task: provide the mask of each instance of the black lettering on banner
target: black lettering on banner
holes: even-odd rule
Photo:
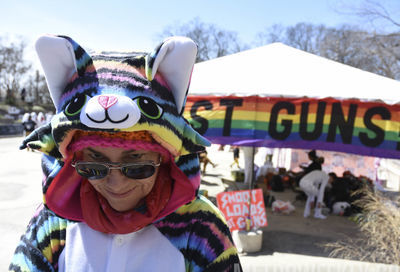
[[[354,127],[355,120],[358,104],[350,104],[347,120],[346,122],[345,117],[340,102],[332,103],[332,107],[331,118],[327,138],[327,142],[335,142],[336,132],[336,128],[339,128],[340,133],[343,143],[347,144],[351,144]]]
[[[227,106],[224,120],[223,131],[223,136],[230,136],[231,134],[231,123],[232,119],[233,109],[235,106],[242,106],[243,102],[243,99],[221,99],[220,101],[220,105],[223,106]]]
[[[286,109],[288,114],[295,114],[295,105],[292,103],[285,101],[281,101],[279,102],[278,102],[272,107],[271,112],[268,131],[270,135],[273,139],[282,140],[284,140],[290,135],[292,127],[292,121],[288,120],[282,120],[282,121],[281,125],[284,126],[284,130],[282,132],[278,132],[277,127],[277,122],[280,110]]]
[[[190,115],[192,119],[200,123],[200,127],[194,127],[194,128],[199,134],[204,135],[205,133],[208,129],[208,120],[196,114],[198,109],[204,106],[205,110],[212,110],[213,108],[212,104],[210,101],[206,100],[199,100],[201,101],[196,101],[192,106],[190,110]]]
[[[365,145],[369,147],[376,147],[380,145],[384,140],[385,136],[385,131],[379,127],[374,124],[373,124],[372,120],[373,116],[379,114],[382,118],[382,120],[390,120],[391,118],[391,114],[389,110],[384,107],[380,106],[378,107],[374,107],[367,110],[363,118],[365,126],[370,130],[374,132],[377,135],[373,138],[369,138],[367,133],[365,132],[360,132],[359,135],[360,141]]]
[[[302,139],[310,141],[318,139],[321,135],[323,130],[323,121],[325,113],[326,105],[327,103],[323,101],[319,101],[318,104],[315,123],[313,131],[309,132],[307,131],[308,123],[309,106],[309,102],[303,102],[301,105],[300,126],[299,131],[300,136]]]

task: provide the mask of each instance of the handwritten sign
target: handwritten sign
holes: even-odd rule
[[[246,217],[248,217],[250,212],[251,224],[250,228],[256,228],[264,226],[267,226],[267,220],[265,208],[262,191],[261,189],[256,189],[252,190],[242,190],[238,191],[224,192],[217,194],[217,203],[218,207],[224,215],[227,221],[229,227],[231,231],[236,230],[246,230]],[[251,195],[251,206],[249,211],[249,203],[250,193]]]

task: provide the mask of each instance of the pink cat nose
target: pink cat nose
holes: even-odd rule
[[[101,95],[98,97],[98,101],[101,106],[106,110],[116,103],[117,103],[118,99],[116,96],[110,95]]]

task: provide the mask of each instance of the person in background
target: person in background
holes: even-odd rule
[[[201,178],[198,154],[211,144],[193,129],[181,113],[185,103],[192,70],[196,58],[197,46],[193,41],[184,37],[172,37],[166,40],[151,53],[126,53],[122,54],[104,53],[91,56],[78,44],[67,36],[42,36],[35,44],[57,112],[51,122],[35,130],[23,142],[20,148],[32,147],[44,153],[42,158],[44,202],[33,215],[25,234],[21,237],[8,271],[164,271],[241,271],[240,261],[227,224],[221,212],[209,201],[198,193]]]
[[[329,189],[326,190],[324,199],[327,207],[332,211],[333,209],[333,205],[337,202],[349,202],[350,200],[350,195],[351,191],[350,190],[348,181],[345,178],[339,177],[334,173],[332,172],[328,174],[330,176]]]
[[[24,116],[23,114],[21,122],[22,124],[27,121],[29,116],[30,116],[30,113],[26,113],[28,112],[24,113]]]
[[[323,157],[318,157],[315,150],[310,150],[312,151],[308,152],[308,158],[309,158],[311,162],[306,167],[302,166],[300,166],[303,170],[303,176],[315,170],[322,170]]]
[[[53,113],[51,112],[47,112],[45,116],[46,118],[46,123],[50,123],[53,116]]]
[[[315,205],[314,217],[320,219],[326,219],[326,216],[322,214],[322,207],[324,199],[324,194],[325,188],[331,178],[324,172],[320,170],[314,170],[303,177],[300,181],[300,187],[304,192],[307,196],[307,198],[304,210],[304,217],[310,216],[311,210]],[[317,198],[316,203],[314,202]]]
[[[239,156],[240,150],[238,146],[235,146],[233,149],[233,162],[230,166],[232,169],[233,165],[236,165],[240,170],[239,161]]]
[[[32,119],[31,115],[28,113],[25,115],[24,115],[22,124],[24,129],[24,137],[26,137],[32,133],[36,126],[36,124]],[[34,149],[30,149],[28,146],[27,151],[31,150],[32,152],[33,150]]]
[[[45,124],[46,122],[46,118],[44,114],[42,113],[44,112],[39,112],[37,116],[37,127],[39,127]]]
[[[291,172],[294,176],[294,186],[297,187],[299,186],[299,183],[302,177],[303,177],[307,174],[315,170],[322,170],[322,165],[324,161],[324,157],[318,157],[315,150],[312,150],[308,152],[308,158],[310,159],[310,163],[306,166],[300,164],[300,168],[303,170],[300,172]]]
[[[38,126],[37,118],[38,114],[35,112],[31,112],[30,114],[32,121],[34,121],[36,125],[35,128],[39,127]]]
[[[206,174],[206,168],[208,164],[211,164],[213,167],[214,168],[218,165],[214,163],[209,159],[208,154],[206,150],[203,151],[199,153],[199,158],[200,164],[203,164],[202,170],[202,174]]]
[[[256,180],[260,180],[258,179],[263,178],[267,177],[268,174],[277,174],[276,168],[273,167],[272,160],[272,154],[267,154],[263,165],[259,167],[256,173]]]

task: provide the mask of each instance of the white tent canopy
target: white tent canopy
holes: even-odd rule
[[[233,95],[244,96],[253,95],[270,96],[323,98],[330,97],[341,99],[355,98],[360,100],[375,101],[382,101],[388,104],[394,104],[399,102],[400,92],[400,82],[352,67],[290,47],[280,43],[274,43],[265,46],[195,64],[189,94],[194,95]]]

